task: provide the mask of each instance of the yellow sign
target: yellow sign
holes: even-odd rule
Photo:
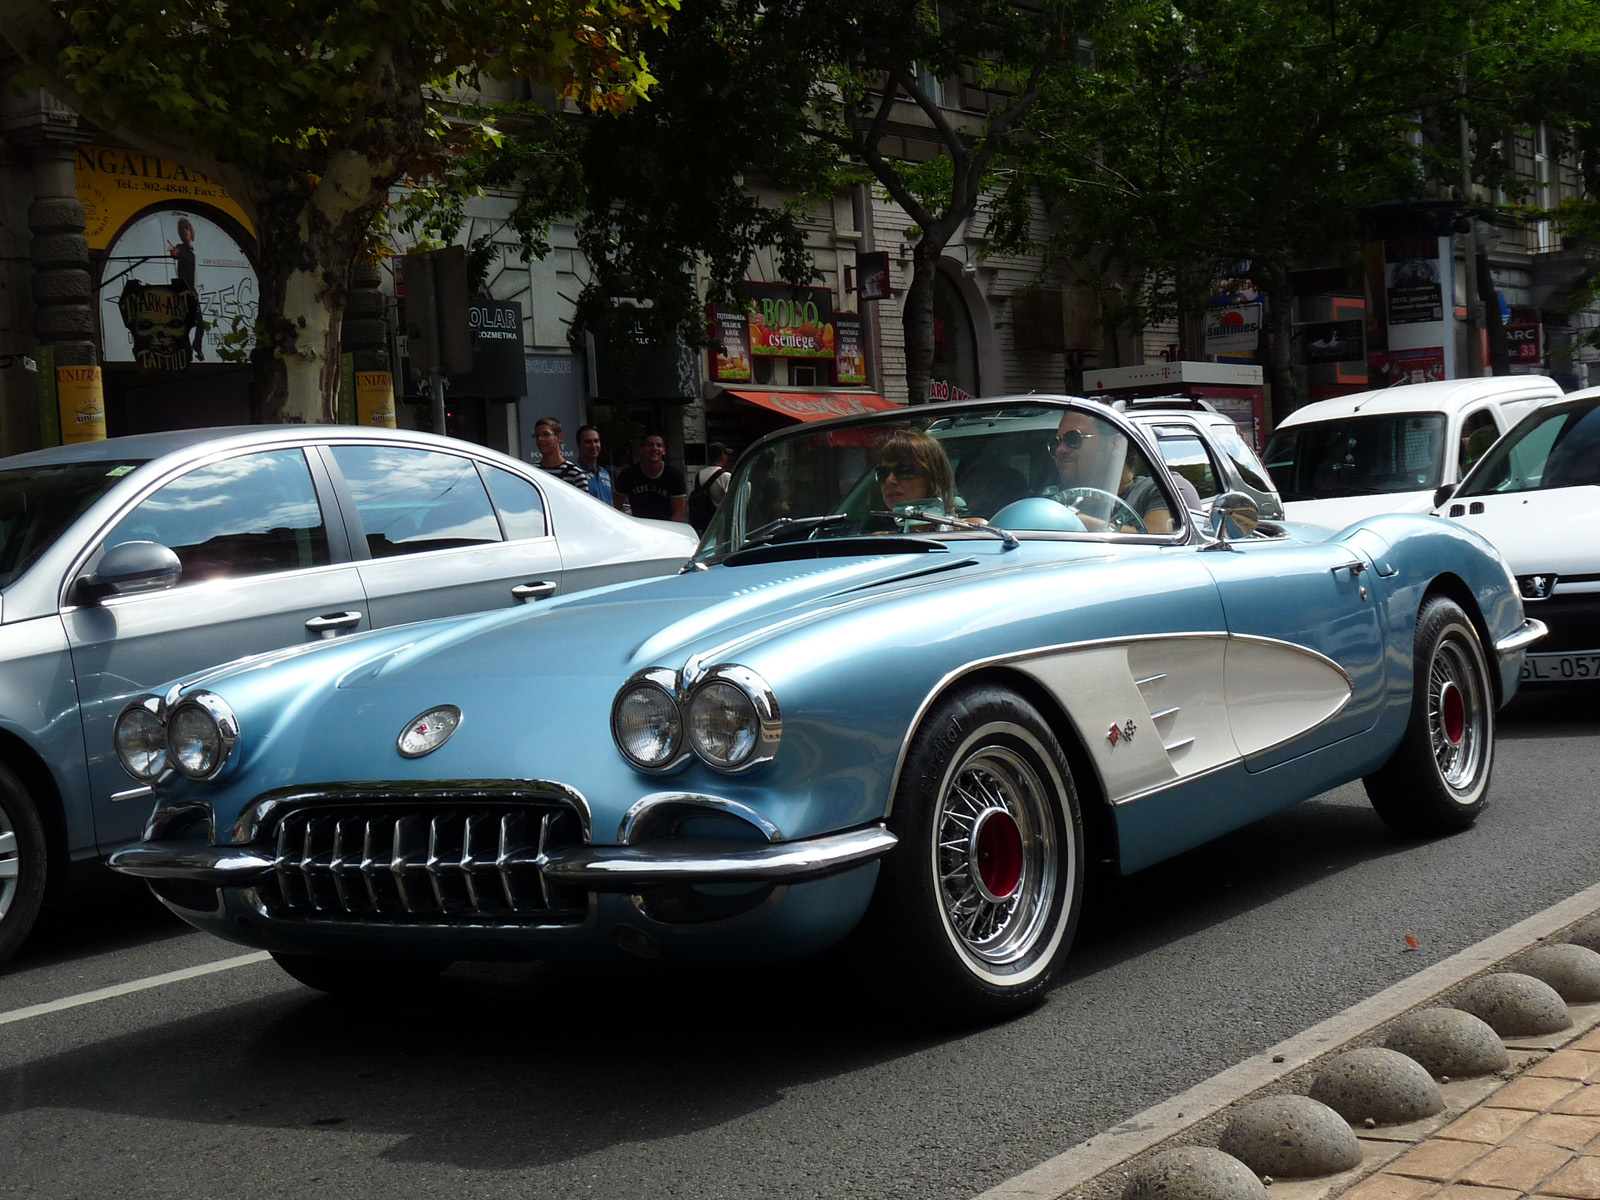
[[[396,429],[396,414],[391,372],[356,372],[357,423],[364,426],[373,426]]]
[[[85,208],[87,223],[85,235],[91,249],[105,249],[119,230],[139,212],[153,205],[200,202],[230,215],[254,235],[254,229],[241,207],[218,185],[205,176],[167,160],[136,150],[84,144],[76,149],[75,170],[77,199]]]
[[[102,372],[100,366],[58,366],[56,374],[62,445],[106,439],[106,430]]]

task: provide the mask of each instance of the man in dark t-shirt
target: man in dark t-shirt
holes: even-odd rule
[[[647,434],[642,443],[639,463],[622,469],[614,475],[613,505],[638,517],[678,521],[685,521],[687,487],[684,474],[665,463],[666,446],[664,438],[658,434]]]

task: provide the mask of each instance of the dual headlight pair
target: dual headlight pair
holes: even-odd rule
[[[781,717],[775,696],[764,680],[753,671],[733,664],[714,667],[685,690],[675,672],[660,667],[638,673],[619,691],[612,705],[611,728],[620,753],[637,769],[653,773],[666,772],[681,766],[691,753],[713,769],[735,773],[772,760],[781,737]]]
[[[230,708],[217,695],[199,691],[184,698],[169,710],[162,696],[147,695],[129,704],[117,718],[114,730],[114,742],[119,761],[131,776],[143,783],[154,784],[175,771],[199,782],[216,778],[228,764],[239,738],[239,723]]]

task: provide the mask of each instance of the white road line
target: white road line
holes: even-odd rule
[[[1408,978],[1322,1022],[1128,1119],[1071,1149],[982,1193],[976,1200],[1055,1200],[1133,1157],[1178,1134],[1335,1049],[1563,929],[1600,910],[1600,885],[1593,886]]]
[[[130,994],[266,961],[271,957],[267,952],[261,951],[93,990],[51,1001],[0,1013],[0,1026],[50,1014]]]

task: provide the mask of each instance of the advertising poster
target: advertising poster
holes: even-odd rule
[[[1306,362],[1311,363],[1339,363],[1365,359],[1364,334],[1364,320],[1360,318],[1310,323],[1304,327]]]
[[[65,445],[106,439],[106,433],[102,369],[98,366],[63,366],[55,368],[60,420],[61,443]]]
[[[842,312],[835,315],[836,344],[835,375],[836,382],[841,385],[859,385],[867,382],[863,320],[860,314]]]
[[[1388,324],[1392,326],[1442,321],[1444,312],[1439,257],[1439,238],[1423,238],[1384,242],[1385,287]]]
[[[1227,356],[1232,361],[1252,360],[1258,347],[1262,326],[1263,305],[1259,302],[1215,307],[1206,313],[1205,352],[1208,356]]]
[[[748,287],[751,300],[749,328],[752,355],[759,356],[797,358],[834,359],[836,332],[833,320],[832,293],[828,289],[813,287],[793,287],[783,284],[750,283]]]
[[[354,374],[358,425],[393,429],[397,427],[392,376],[390,372],[367,372],[359,371]]]
[[[856,253],[857,294],[860,300],[867,301],[891,299],[891,281],[888,251]]]
[[[1412,349],[1390,350],[1388,357],[1389,386],[1442,380],[1447,377],[1443,346]]]
[[[711,379],[718,382],[749,382],[752,378],[752,367],[749,318],[742,310],[723,305],[713,305],[710,335],[713,343],[708,349]]]

